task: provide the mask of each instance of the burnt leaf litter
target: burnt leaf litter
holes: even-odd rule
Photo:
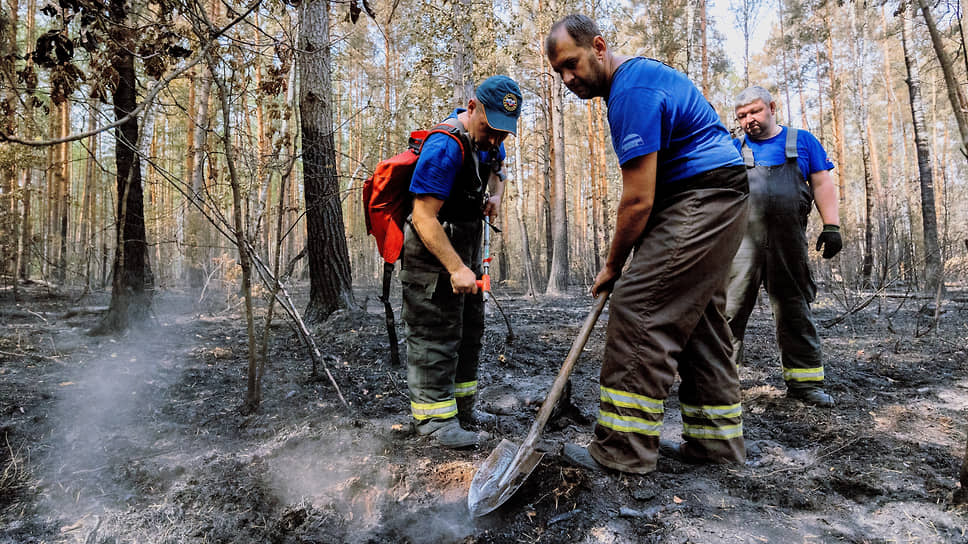
[[[953,504],[968,426],[968,297],[956,291],[946,295],[937,329],[924,334],[926,321],[916,304],[887,296],[821,332],[829,391],[837,402],[833,408],[816,408],[785,397],[769,310],[763,302],[755,309],[747,335],[748,362],[740,370],[749,458],[746,466],[694,466],[663,457],[653,474],[590,473],[565,465],[559,455],[564,442],[588,443],[597,409],[599,364],[608,310],[594,330],[565,395],[537,446],[548,454],[514,496],[498,510],[479,519],[469,516],[465,499],[476,468],[504,437],[521,442],[593,301],[583,292],[532,300],[511,289],[494,287],[515,334],[513,343],[506,345],[507,324],[497,311],[489,311],[480,378],[483,405],[500,417],[480,449],[451,452],[410,433],[405,368],[390,366],[383,312],[375,292],[356,291],[364,311],[339,313],[313,329],[350,409],[344,409],[327,379],[310,379],[311,360],[290,326],[280,319],[273,324],[261,408],[250,416],[240,412],[246,385],[246,339],[239,305],[225,302],[197,308],[185,292],[158,292],[150,328],[113,338],[86,336],[108,299],[103,293],[84,297],[35,284],[23,286],[16,304],[8,287],[0,296],[0,537],[1,543],[383,543],[441,543],[968,542],[968,508]],[[824,294],[814,307],[819,322],[839,318],[850,305]],[[678,403],[674,392],[667,402],[663,438],[678,440]]]

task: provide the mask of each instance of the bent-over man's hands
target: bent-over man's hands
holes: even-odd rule
[[[597,275],[591,290],[592,296],[596,297],[604,291],[611,291],[615,283],[619,278],[621,274],[621,270],[616,270],[606,265]]]
[[[823,230],[819,236],[816,245],[816,251],[823,251],[822,256],[825,259],[829,259],[835,256],[842,248],[842,239],[838,225],[824,225]]]

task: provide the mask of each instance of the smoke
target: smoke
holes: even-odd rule
[[[428,457],[415,457],[406,465],[390,462],[389,446],[380,439],[354,430],[347,430],[316,438],[295,437],[272,449],[268,459],[270,487],[281,501],[289,504],[309,502],[319,510],[339,512],[347,524],[348,542],[365,542],[388,541],[416,544],[441,544],[461,542],[473,534],[474,524],[466,506],[467,491],[475,466],[468,461],[451,461],[437,465]]]
[[[341,513],[349,524],[359,530],[365,531],[380,525],[382,520],[381,506],[392,496],[391,482],[393,476],[380,442],[347,433],[335,433],[324,437],[296,437],[275,449],[267,461],[269,467],[268,486],[281,501],[291,504],[308,501],[318,508],[331,509]]]
[[[144,481],[149,475],[139,469],[138,459],[149,459],[157,453],[160,437],[150,435],[145,422],[156,417],[163,401],[161,397],[166,385],[180,374],[171,371],[176,363],[170,342],[166,341],[163,327],[157,327],[150,333],[132,333],[121,339],[103,339],[96,345],[78,329],[57,331],[54,342],[59,351],[72,352],[68,362],[73,368],[69,379],[55,385],[56,407],[48,417],[52,429],[41,471],[42,488],[50,509],[60,517],[81,516],[137,500],[139,488],[152,485]]]
[[[397,522],[401,536],[408,542],[414,544],[439,544],[463,542],[474,533],[474,523],[464,503],[448,503],[435,505],[410,514],[403,517],[404,523]]]

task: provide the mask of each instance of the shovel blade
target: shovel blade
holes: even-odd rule
[[[467,500],[470,513],[475,517],[483,516],[498,508],[518,490],[543,457],[544,453],[532,449],[520,456],[519,461],[514,462],[520,446],[505,438],[484,461],[473,478]]]

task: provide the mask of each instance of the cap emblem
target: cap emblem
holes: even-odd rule
[[[518,106],[518,102],[516,97],[512,93],[507,93],[504,97],[502,103],[504,109],[508,112],[513,112],[517,110]]]

